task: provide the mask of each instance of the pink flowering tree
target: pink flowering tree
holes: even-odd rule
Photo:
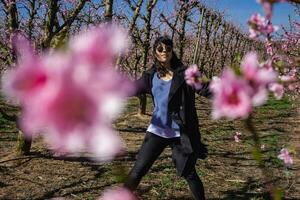
[[[262,146],[260,141],[259,134],[254,128],[252,111],[253,112],[254,108],[263,105],[267,100],[270,92],[273,93],[276,99],[281,99],[284,93],[285,83],[295,82],[297,72],[296,68],[298,64],[294,63],[294,68],[289,65],[283,66],[282,63],[288,63],[288,61],[283,61],[276,50],[272,35],[279,27],[272,25],[271,19],[272,15],[272,7],[274,3],[286,1],[257,0],[263,7],[266,13],[266,18],[255,13],[248,22],[250,27],[249,31],[250,33],[249,37],[253,39],[261,36],[266,39],[266,51],[270,58],[264,62],[260,62],[261,59],[256,52],[250,52],[245,55],[241,62],[240,66],[233,69],[227,68],[223,71],[220,77],[212,80],[211,85],[211,89],[213,93],[213,107],[212,118],[217,119],[224,117],[230,119],[235,119],[240,118],[245,119],[246,126],[251,133],[254,141],[254,157],[257,161],[267,183],[266,189],[274,199],[280,199],[281,195],[280,190],[272,184],[272,172],[267,169],[263,160],[261,150]],[[282,149],[278,158],[283,160],[286,165],[290,166],[293,162],[292,158],[287,149]],[[238,135],[235,135],[235,140],[239,141]]]
[[[300,93],[300,87],[299,82],[300,84],[299,75],[299,54],[300,48],[299,39],[300,27],[299,23],[295,22],[291,22],[291,26],[294,31],[289,31],[291,32],[286,31],[282,37],[282,38],[281,42],[277,51],[280,53],[280,56],[277,63],[278,63],[278,67],[281,71],[280,78],[286,94],[293,100],[295,100],[299,97]]]
[[[273,4],[279,2],[289,2],[286,0],[257,0],[262,5],[266,13],[266,18],[256,13],[249,19],[249,38],[254,39],[259,37],[263,37],[267,40],[265,45],[267,54],[269,56],[268,60],[262,62],[256,51],[249,52],[245,55],[238,66],[226,67],[222,72],[220,77],[213,77],[210,88],[213,93],[212,108],[213,106],[212,117],[215,119],[226,118],[231,120],[240,118],[244,119],[247,129],[251,132],[254,143],[254,157],[263,173],[266,183],[265,188],[272,198],[280,200],[282,195],[279,188],[273,185],[272,180],[273,175],[271,171],[267,169],[262,157],[262,147],[259,134],[254,127],[253,120],[253,109],[262,105],[268,100],[269,93],[273,93],[276,99],[280,99],[283,97],[286,85],[289,90],[297,91],[299,80],[297,80],[299,76],[299,60],[298,56],[299,52],[299,24],[295,23],[297,30],[296,34],[285,33],[284,37],[284,41],[280,43],[283,47],[282,51],[286,51],[285,55],[279,55],[280,51],[275,48],[275,43],[271,35],[278,30],[278,27],[273,25],[271,21]],[[186,71],[186,80],[187,84],[191,85],[196,89],[201,88],[201,78],[196,66],[191,66]],[[283,148],[278,156],[288,167],[293,164],[292,156],[288,149]],[[237,132],[234,137],[235,141],[239,143],[241,134]]]

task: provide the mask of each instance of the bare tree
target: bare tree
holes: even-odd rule
[[[144,37],[142,48],[143,48],[142,63],[142,69],[146,69],[146,67],[148,60],[148,54],[150,47],[150,43],[151,37],[150,39],[151,33],[151,22],[153,10],[157,2],[157,0],[148,0],[147,5],[147,7],[146,16],[141,16],[141,17],[144,21],[145,24],[143,29]],[[139,96],[140,102],[139,113],[142,114],[146,114],[146,110],[147,100],[146,95],[142,94],[144,95]]]
[[[104,18],[105,16],[105,21],[110,22],[112,21],[113,13],[113,0],[105,0],[105,11]]]

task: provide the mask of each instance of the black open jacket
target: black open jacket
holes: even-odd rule
[[[204,158],[206,154],[206,149],[201,142],[201,136],[199,131],[199,127],[197,114],[195,106],[195,92],[202,96],[209,97],[212,95],[209,89],[209,83],[203,84],[203,87],[199,90],[196,91],[194,88],[186,84],[184,76],[184,72],[187,67],[182,66],[176,68],[173,72],[173,76],[170,90],[168,100],[168,110],[169,114],[173,120],[179,124],[181,130],[180,133],[180,138],[182,146],[182,149],[179,153],[186,156],[193,154],[200,158]],[[156,71],[156,67],[154,66],[148,70],[143,72],[142,77],[136,81],[138,87],[136,95],[147,93],[151,95],[153,100],[153,95],[151,91],[152,87],[152,80],[154,75]],[[176,157],[178,156],[172,155]]]

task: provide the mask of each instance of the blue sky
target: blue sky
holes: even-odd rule
[[[247,30],[248,26],[246,25],[248,20],[252,14],[257,13],[264,14],[262,7],[256,3],[256,0],[206,0],[208,6],[221,12],[225,12],[225,17],[234,23],[234,24],[241,25],[243,29]],[[292,19],[300,21],[300,17],[296,16],[293,6],[287,3],[277,3],[274,7],[273,18],[272,20],[274,25],[279,25],[288,26],[289,23],[288,18],[289,14]]]

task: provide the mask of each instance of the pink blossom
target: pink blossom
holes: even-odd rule
[[[235,75],[233,71],[229,69],[224,70],[222,74],[221,78],[213,78],[209,88],[214,92],[213,107],[213,118],[227,117],[233,119],[240,117],[247,117],[252,110],[252,106],[259,106],[263,104],[267,101],[268,97],[268,87],[272,84],[276,83],[277,77],[277,73],[273,70],[272,65],[272,61],[268,61],[260,64],[258,60],[257,54],[255,52],[251,52],[246,54],[241,63],[241,73],[239,76]],[[277,94],[279,95],[279,91],[280,90],[276,89]]]
[[[253,92],[251,94],[251,98],[253,106],[260,106],[262,105],[267,101],[268,97],[268,91],[266,87],[262,86],[255,88]]]
[[[291,91],[296,90],[298,88],[298,84],[297,83],[293,83],[288,85],[288,89]]]
[[[35,55],[34,49],[32,45],[28,40],[25,35],[20,31],[15,31],[10,35],[13,47],[14,47],[17,52],[19,62],[21,59],[23,63],[24,60],[30,60],[36,58],[36,53]]]
[[[116,26],[112,25],[103,25],[103,26],[91,28],[90,30],[81,33],[73,38],[70,42],[70,48],[73,52],[75,56],[74,59],[78,58],[78,62],[82,62],[98,68],[103,67],[107,67],[110,63],[111,59],[119,53],[123,52],[126,48],[128,44],[127,38],[128,37],[125,31]]]
[[[276,83],[272,83],[271,85],[270,83],[269,90],[273,92],[276,99],[278,99],[278,100],[282,98],[284,93],[284,89],[283,85]]]
[[[114,159],[115,157],[120,155],[124,153],[126,149],[126,147],[125,143],[121,137],[110,128],[105,126],[98,129],[99,133],[96,133],[92,140],[90,142],[90,146],[89,144],[90,151],[95,153],[94,154],[99,157],[96,157],[95,160],[108,161]]]
[[[272,13],[272,3],[270,1],[266,0],[257,0],[257,2],[261,4],[263,7],[265,13],[268,19],[271,19]]]
[[[276,81],[277,75],[275,71],[269,66],[268,67],[264,67],[266,64],[263,65],[263,67],[259,64],[257,54],[254,52],[250,52],[244,57],[241,64],[241,68],[243,77],[244,78],[248,81],[252,89],[252,91],[250,94],[254,106],[259,106],[266,102],[268,95],[267,89],[267,85]]]
[[[36,60],[33,60],[29,62],[20,64],[23,66],[18,66],[19,68],[18,69],[14,69],[10,71],[5,73],[3,77],[3,89],[10,98],[18,98],[21,102],[29,100],[34,94],[44,89],[49,79],[49,75],[46,69],[42,67],[40,62]]]
[[[268,60],[264,62],[260,63],[260,67],[264,69],[266,69],[272,71],[273,71],[272,60],[268,59],[270,60]]]
[[[290,69],[288,73],[279,77],[281,81],[285,82],[289,82],[294,81],[296,80],[296,76],[297,70],[296,68],[291,68],[293,69]]]
[[[202,85],[200,78],[201,75],[198,69],[198,66],[197,65],[193,65],[191,66],[185,70],[185,79],[187,84],[192,86],[197,90],[201,89]]]
[[[213,110],[212,114],[214,119],[217,119],[221,117],[227,117],[230,119],[234,119],[240,117],[247,117],[252,110],[251,103],[251,99],[248,92],[252,89],[248,85],[246,81],[239,78],[234,74],[232,70],[226,69],[222,74],[220,80],[216,79],[212,81],[210,88],[214,94],[213,105]]]
[[[250,29],[249,27],[250,34],[249,38],[254,38],[262,34],[265,35],[267,35],[274,32],[278,30],[278,28],[277,26],[273,26],[269,20],[263,17],[259,14],[258,13],[253,15],[252,15],[248,23],[249,23]]]
[[[212,91],[214,91],[214,93],[218,93],[219,92],[221,88],[220,86],[221,82],[220,84],[221,80],[220,77],[214,76],[213,75],[212,80],[209,86]]]
[[[255,79],[259,69],[259,64],[257,54],[255,52],[251,52],[247,54],[246,54],[243,59],[241,63],[241,69],[245,78],[248,80],[253,80]]]
[[[129,190],[123,187],[119,187],[111,189],[106,189],[103,194],[99,199],[100,200],[137,200],[137,197]]]
[[[89,36],[97,39],[93,40],[97,45],[91,42],[87,42],[87,44],[80,49],[80,45],[76,44],[62,53],[58,51],[39,56],[27,51],[21,55],[17,67],[13,70],[8,72],[3,81],[5,84],[4,91],[12,98],[16,98],[21,102],[22,112],[20,119],[20,124],[26,135],[31,136],[41,132],[50,148],[55,151],[62,152],[78,153],[86,151],[92,154],[96,160],[110,160],[124,151],[125,146],[123,141],[115,132],[111,126],[112,121],[122,110],[124,103],[124,98],[134,90],[132,83],[113,69],[113,59],[122,49],[121,45],[125,44],[124,39],[120,30],[101,27],[85,33]],[[83,38],[75,36],[78,40]],[[70,40],[74,43],[74,38]]]
[[[2,76],[3,89],[7,96],[11,99],[17,99],[21,103],[27,102],[31,100],[33,96],[45,90],[49,84],[52,74],[50,72],[51,68],[47,68],[43,60],[38,56],[34,52],[34,51],[28,41],[21,35],[16,34],[13,38],[13,41],[19,54],[19,58],[16,66],[10,71],[6,71],[3,77]]]
[[[250,32],[249,37],[249,38],[253,39],[258,37],[260,35],[259,32],[250,27],[249,30],[249,34]]]
[[[288,44],[287,43],[283,43],[281,48],[285,51],[288,51],[289,47],[288,49]]]
[[[272,42],[268,41],[266,43],[267,54],[270,54],[268,55],[273,56],[274,54],[274,50],[272,44]]]
[[[91,126],[99,120],[97,116],[98,114],[98,104],[97,100],[91,96],[86,92],[86,88],[80,87],[66,80],[66,82],[59,86],[56,93],[52,96],[48,96],[44,98],[37,100],[37,104],[40,100],[40,103],[44,102],[41,111],[44,111],[44,117],[48,125],[52,123],[53,129],[54,129],[60,132],[67,132],[72,131],[77,128],[82,127],[83,129],[87,128]],[[67,121],[64,119],[68,119]]]
[[[286,165],[288,166],[293,164],[293,160],[289,153],[288,149],[284,148],[282,150],[281,148],[280,155],[279,153],[278,158],[284,161],[285,165]]]
[[[235,142],[239,142],[242,140],[240,139],[242,134],[240,132],[236,132],[234,136],[234,137]]]

